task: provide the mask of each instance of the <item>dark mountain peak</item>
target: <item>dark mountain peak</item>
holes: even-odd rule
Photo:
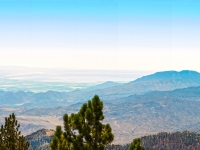
[[[190,70],[183,70],[181,71],[180,72],[180,73],[185,74],[200,74],[196,71]]]
[[[195,71],[188,70],[184,70],[180,72],[179,72],[182,78],[190,78],[188,77],[193,78],[200,78],[200,73]]]
[[[184,70],[179,72],[177,71],[170,71],[156,72],[156,73],[145,76],[142,77],[137,79],[134,81],[133,82],[151,81],[157,80],[161,80],[176,79],[192,80],[193,80],[197,82],[200,82],[200,73],[199,73],[195,71],[188,70]]]

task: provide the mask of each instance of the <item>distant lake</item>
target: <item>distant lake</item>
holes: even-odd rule
[[[118,71],[106,70],[77,70],[57,69],[58,68],[52,69],[33,68],[19,67],[0,67],[0,78],[12,79],[23,80],[35,81],[50,82],[65,82],[72,83],[70,82],[81,83],[95,83],[100,82],[100,83],[108,81],[125,82],[133,81],[134,80],[145,75],[156,72],[157,71],[122,71],[116,70]]]
[[[14,91],[16,92],[22,90],[22,91],[43,92],[49,91],[49,90],[61,92],[68,92],[77,89],[81,89],[90,87],[107,81],[111,81],[123,83],[129,82],[134,80],[145,75],[155,72],[151,71],[125,71],[91,70],[78,70],[56,69],[35,68],[17,67],[0,67],[0,90],[7,91]]]

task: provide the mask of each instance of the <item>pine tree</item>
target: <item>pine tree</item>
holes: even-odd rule
[[[136,138],[136,140],[135,138],[131,144],[130,143],[129,150],[146,150],[141,146],[140,142],[141,144],[141,142],[140,138]]]
[[[5,121],[5,125],[2,125],[0,131],[0,149],[3,150],[27,150],[29,146],[29,144],[25,139],[23,135],[21,137],[21,131],[19,131],[20,123],[19,125],[17,120],[13,112],[8,118],[6,116]]]
[[[90,99],[87,103],[83,104],[81,108],[78,113],[72,113],[69,117],[67,113],[63,116],[64,124],[64,128],[65,132],[62,131],[60,126],[57,126],[56,131],[56,132],[53,139],[50,144],[51,149],[54,150],[58,149],[58,147],[61,147],[66,146],[65,149],[59,149],[62,150],[103,150],[105,146],[106,145],[112,142],[114,138],[114,135],[112,134],[112,130],[109,124],[102,124],[103,118],[104,120],[103,109],[103,103],[96,94],[91,101]]]
[[[71,150],[70,147],[70,145],[64,137],[63,130],[62,132],[61,126],[57,126],[56,129],[54,136],[50,144],[51,149],[54,150]]]

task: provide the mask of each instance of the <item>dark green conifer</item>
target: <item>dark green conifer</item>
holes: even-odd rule
[[[146,150],[141,146],[141,142],[140,138],[136,138],[136,140],[135,138],[131,144],[130,143],[129,150]]]
[[[29,142],[25,141],[25,139],[23,135],[21,137],[21,131],[19,131],[20,123],[19,125],[17,120],[13,112],[8,118],[6,116],[5,121],[5,125],[2,125],[0,131],[0,149],[3,150],[27,150],[29,146]]]
[[[63,145],[61,141],[65,141],[64,143],[66,147],[65,148],[65,150],[104,150],[105,145],[106,145],[112,142],[114,138],[114,135],[112,134],[112,130],[109,124],[102,124],[103,118],[104,120],[103,109],[103,103],[96,94],[91,101],[90,99],[87,103],[83,104],[81,108],[78,113],[72,113],[69,117],[67,113],[63,116],[64,124],[64,128],[65,132],[61,131],[61,127],[57,126],[55,135],[53,139],[50,144],[51,149],[53,150],[58,149],[59,145]],[[61,138],[64,137],[64,139]],[[58,136],[61,135],[63,136]]]

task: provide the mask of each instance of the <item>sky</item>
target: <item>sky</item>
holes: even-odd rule
[[[0,66],[19,66],[41,68],[60,68],[82,70],[138,70],[142,71],[147,70],[153,70],[157,71],[168,70],[195,70],[200,72],[200,41],[200,2],[196,0],[118,0],[40,0],[0,0]]]

